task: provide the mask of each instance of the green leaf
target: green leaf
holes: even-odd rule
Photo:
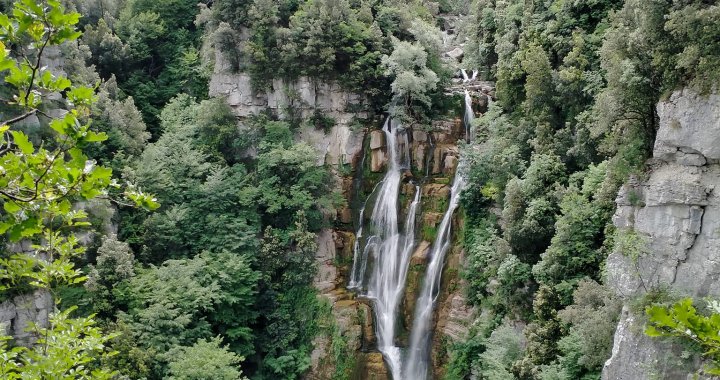
[[[85,141],[88,142],[99,142],[107,140],[108,137],[106,133],[102,132],[98,133],[92,131],[88,131],[85,137]]]
[[[3,207],[8,213],[13,214],[20,211],[22,209],[16,202],[12,201],[6,201],[3,205]]]
[[[34,148],[32,144],[24,133],[19,131],[10,131],[13,136],[14,143],[18,146],[23,153],[27,155],[34,153]]]

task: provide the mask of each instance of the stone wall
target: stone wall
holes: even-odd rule
[[[628,304],[652,289],[666,289],[678,295],[699,298],[707,296],[720,297],[720,199],[715,189],[720,189],[720,95],[703,96],[692,90],[686,89],[672,94],[668,100],[659,103],[657,107],[660,123],[647,178],[643,180],[633,179],[621,189],[616,201],[617,209],[613,219],[615,226],[624,231],[633,230],[640,238],[639,257],[625,252],[615,252],[609,256],[607,263],[608,284],[626,301],[615,336],[612,356],[605,365],[602,379],[609,380],[682,379],[691,378],[699,363],[679,359],[681,348],[673,346],[662,340],[648,338],[643,333],[643,316],[634,314]]]

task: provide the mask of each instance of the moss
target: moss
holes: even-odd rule
[[[437,233],[437,227],[433,226],[424,225],[422,229],[422,234],[421,232],[422,240],[430,241],[434,241],[436,237]]]
[[[336,324],[334,327],[332,338],[332,352],[335,365],[335,370],[332,376],[332,380],[349,380],[357,363],[356,356],[353,349],[349,345],[346,337],[341,334]]]

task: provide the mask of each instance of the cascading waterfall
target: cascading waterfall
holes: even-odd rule
[[[468,90],[466,88],[465,92],[465,96],[464,100],[465,104],[465,111],[464,120],[466,136],[466,141],[470,141],[474,139],[472,128],[472,122],[474,119],[474,112],[472,108],[472,99]]]
[[[400,234],[398,222],[398,202],[403,166],[409,164],[410,160],[408,139],[405,133],[399,134],[400,125],[387,118],[383,128],[385,135],[388,154],[388,168],[376,197],[368,230],[372,233],[366,238],[364,248],[360,242],[364,228],[362,220],[358,232],[358,243],[355,247],[353,271],[349,287],[364,289],[365,268],[367,261],[372,260],[373,270],[368,282],[366,296],[372,300],[376,317],[376,333],[378,340],[378,348],[387,361],[394,379],[401,379],[401,350],[395,344],[398,308],[403,295],[410,259],[415,243],[415,221],[421,194],[420,188],[416,185],[414,198],[409,208],[405,223],[405,232]],[[402,146],[402,155],[398,151],[398,146]]]
[[[412,252],[415,246],[415,222],[421,196],[421,187],[415,184],[415,196],[409,208],[404,225],[405,231],[400,233],[398,219],[400,212],[398,205],[403,170],[407,169],[410,163],[409,143],[406,131],[400,132],[401,126],[388,118],[383,127],[386,140],[388,163],[386,174],[365,202],[361,211],[354,249],[352,271],[348,287],[355,289],[372,301],[376,319],[376,332],[379,350],[384,356],[394,380],[423,380],[431,376],[429,369],[434,309],[440,289],[441,277],[446,254],[450,248],[452,240],[451,228],[453,214],[459,203],[459,196],[465,183],[462,173],[463,159],[458,166],[451,190],[449,205],[438,228],[437,236],[430,252],[430,262],[427,268],[421,291],[416,303],[409,348],[404,354],[395,342],[398,319],[398,309],[403,296]],[[465,90],[465,112],[466,138],[471,140],[470,127],[474,117],[471,95]],[[368,204],[373,204],[372,214],[368,224],[363,220]],[[474,71],[471,80],[462,69],[463,78],[473,81],[478,72]],[[373,271],[367,277],[366,270],[369,261]],[[364,232],[370,233],[366,238]]]
[[[463,163],[462,158],[458,165],[451,190],[449,206],[444,215],[440,225],[430,255],[431,260],[427,270],[420,295],[417,300],[408,353],[404,372],[406,380],[423,380],[429,378],[429,358],[432,334],[432,325],[435,306],[440,289],[441,277],[446,253],[450,248],[452,240],[451,228],[453,214],[459,203],[459,196],[464,186],[465,182],[462,171]],[[472,108],[472,99],[469,92],[465,89],[465,114],[464,119],[466,130],[466,139],[471,140],[471,125],[474,118],[474,112]],[[472,81],[478,73],[474,71],[473,71]],[[466,71],[462,70],[463,76],[467,79]]]
[[[451,245],[451,236],[452,216],[459,203],[459,196],[464,186],[465,181],[461,172],[462,166],[462,161],[458,166],[451,190],[450,202],[439,227],[430,255],[431,260],[428,266],[420,295],[417,300],[406,365],[403,372],[406,380],[423,380],[428,378],[429,374],[428,367],[430,346],[432,335],[433,312],[440,288],[440,282],[445,256]]]
[[[467,71],[464,69],[459,69],[461,70],[461,74],[463,78],[463,82],[474,81],[477,77],[478,72],[477,70],[473,70],[471,76],[468,76]]]

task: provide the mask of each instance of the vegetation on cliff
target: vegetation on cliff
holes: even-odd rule
[[[709,91],[720,79],[720,7],[709,0],[492,1],[240,0],[191,1],[187,0],[21,0],[0,5],[0,68],[2,72],[0,142],[0,233],[0,300],[36,291],[50,292],[56,303],[47,327],[34,326],[35,343],[0,336],[0,376],[22,378],[243,379],[299,379],[309,370],[313,338],[323,329],[339,335],[311,283],[316,272],[316,235],[343,201],[328,167],[318,164],[315,149],[294,137],[300,122],[326,129],[334,122],[317,112],[311,120],[282,120],[270,111],[246,119],[242,129],[224,99],[206,99],[216,51],[232,70],[249,73],[256,91],[268,90],[274,79],[332,81],[367,98],[370,115],[387,109],[410,125],[425,127],[449,109],[444,92],[453,73],[441,60],[443,15],[465,14],[459,33],[465,40],[463,66],[496,83],[496,100],[475,124],[477,143],[466,146],[467,186],[463,193],[466,297],[481,312],[467,340],[448,346],[445,374],[447,379],[597,379],[610,349],[620,303],[602,284],[605,257],[625,241],[610,224],[618,187],[632,174],[640,173],[652,146],[658,122],[655,103],[670,91],[686,84]],[[692,341],[713,359],[716,347],[706,331],[717,327],[717,313],[704,317],[686,301],[669,308],[650,306],[651,334],[679,336],[684,327],[696,332]],[[339,379],[348,378],[355,360],[341,357],[347,342],[333,340]]]
[[[601,285],[604,260],[615,245],[616,236],[610,220],[618,187],[633,173],[640,173],[650,153],[658,123],[655,106],[660,97],[683,85],[709,87],[718,82],[718,53],[707,46],[718,46],[717,6],[707,2],[625,1],[566,2],[476,1],[464,27],[469,41],[468,57],[486,78],[497,81],[497,103],[477,122],[478,134],[484,138],[486,149],[471,156],[470,187],[464,194],[464,206],[470,221],[466,238],[469,266],[465,275],[469,285],[469,299],[485,312],[469,341],[455,346],[450,355],[449,378],[465,378],[471,374],[480,378],[561,379],[598,379],[605,359],[609,356],[619,304]],[[524,335],[525,350],[516,350],[519,333]]]

